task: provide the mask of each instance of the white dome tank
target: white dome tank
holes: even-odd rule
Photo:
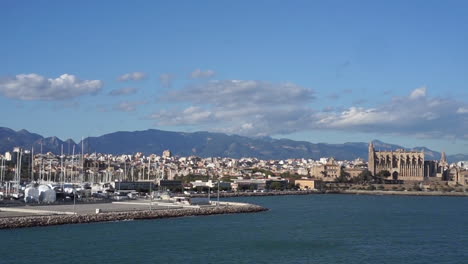
[[[52,203],[56,201],[56,192],[46,185],[41,185],[38,187],[39,193],[39,201],[43,203]]]
[[[31,203],[38,202],[39,200],[39,195],[40,197],[39,191],[37,188],[33,187],[27,187],[24,192],[24,199],[26,203]]]

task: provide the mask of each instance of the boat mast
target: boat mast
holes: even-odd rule
[[[82,152],[81,158],[82,160],[82,176],[80,177],[81,183],[85,180],[84,162],[84,139],[82,136],[82,142],[81,140],[82,146],[82,150],[81,148]]]
[[[52,160],[49,160],[49,169],[48,178],[48,182],[50,182],[52,178]]]
[[[32,147],[31,154],[31,182],[35,181],[34,180],[34,147]]]
[[[73,145],[72,159],[71,176],[71,182],[74,183],[74,161],[75,145]]]
[[[127,176],[126,160],[126,155],[124,161],[124,180],[126,180]]]
[[[61,180],[62,189],[63,191],[64,182],[64,178],[63,163],[63,143],[61,146],[61,177],[60,182]]]
[[[19,196],[19,188],[21,176],[21,167],[22,151],[20,147],[18,154],[19,156],[18,168],[17,181],[16,192]]]
[[[148,161],[148,180],[150,180],[151,165],[151,156],[149,156]]]
[[[0,183],[3,183],[3,167],[4,159],[2,155],[0,163]]]
[[[40,172],[39,175],[40,173],[39,177],[41,183],[42,182],[43,176],[43,143],[41,140],[40,150],[41,148],[40,154],[41,152],[41,159]]]

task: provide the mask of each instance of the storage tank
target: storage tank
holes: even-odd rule
[[[33,187],[27,187],[24,192],[24,201],[27,203],[35,203],[39,202],[39,191],[37,188]]]
[[[39,201],[43,203],[52,203],[56,201],[56,192],[46,185],[41,185],[38,187],[39,193]]]

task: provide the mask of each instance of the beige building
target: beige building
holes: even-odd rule
[[[334,158],[329,158],[326,163],[326,164],[319,165],[317,166],[313,166],[311,170],[311,176],[312,176],[316,179],[320,179],[324,181],[329,181],[327,182],[335,181],[336,178],[339,177],[340,173],[341,165],[337,164]]]
[[[344,168],[344,171],[347,173],[349,173],[349,178],[354,178],[358,176],[364,171],[366,170],[363,168],[353,167],[355,168]]]
[[[295,180],[295,185],[297,185],[300,190],[315,190],[320,189],[322,185],[322,181],[321,180],[305,179],[298,179],[300,180]]]
[[[457,167],[453,167],[446,171],[446,175],[445,177],[449,184],[452,185],[466,185],[466,179],[468,176],[468,171],[462,171]]]
[[[168,158],[172,157],[172,154],[170,150],[164,150],[162,154],[163,159],[164,158]]]
[[[459,178],[458,177],[459,182],[458,183],[462,185],[467,186],[468,184],[468,170],[463,170],[465,171],[460,171]]]

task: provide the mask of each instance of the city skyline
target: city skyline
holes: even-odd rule
[[[0,10],[0,29],[5,37],[0,46],[0,104],[5,107],[0,126],[26,130],[46,136],[52,136],[79,141],[82,137],[97,136],[118,131],[132,131],[152,128],[173,131],[205,131],[254,136],[268,136],[325,143],[368,142],[374,139],[410,147],[424,146],[451,154],[468,153],[467,51],[468,42],[467,19],[463,12],[468,5],[462,1],[435,2],[417,1],[408,2],[362,1],[356,2],[330,1],[284,3],[279,1],[222,3],[218,1],[165,3],[145,1],[136,3],[111,1],[68,3],[60,1],[3,1]]]

